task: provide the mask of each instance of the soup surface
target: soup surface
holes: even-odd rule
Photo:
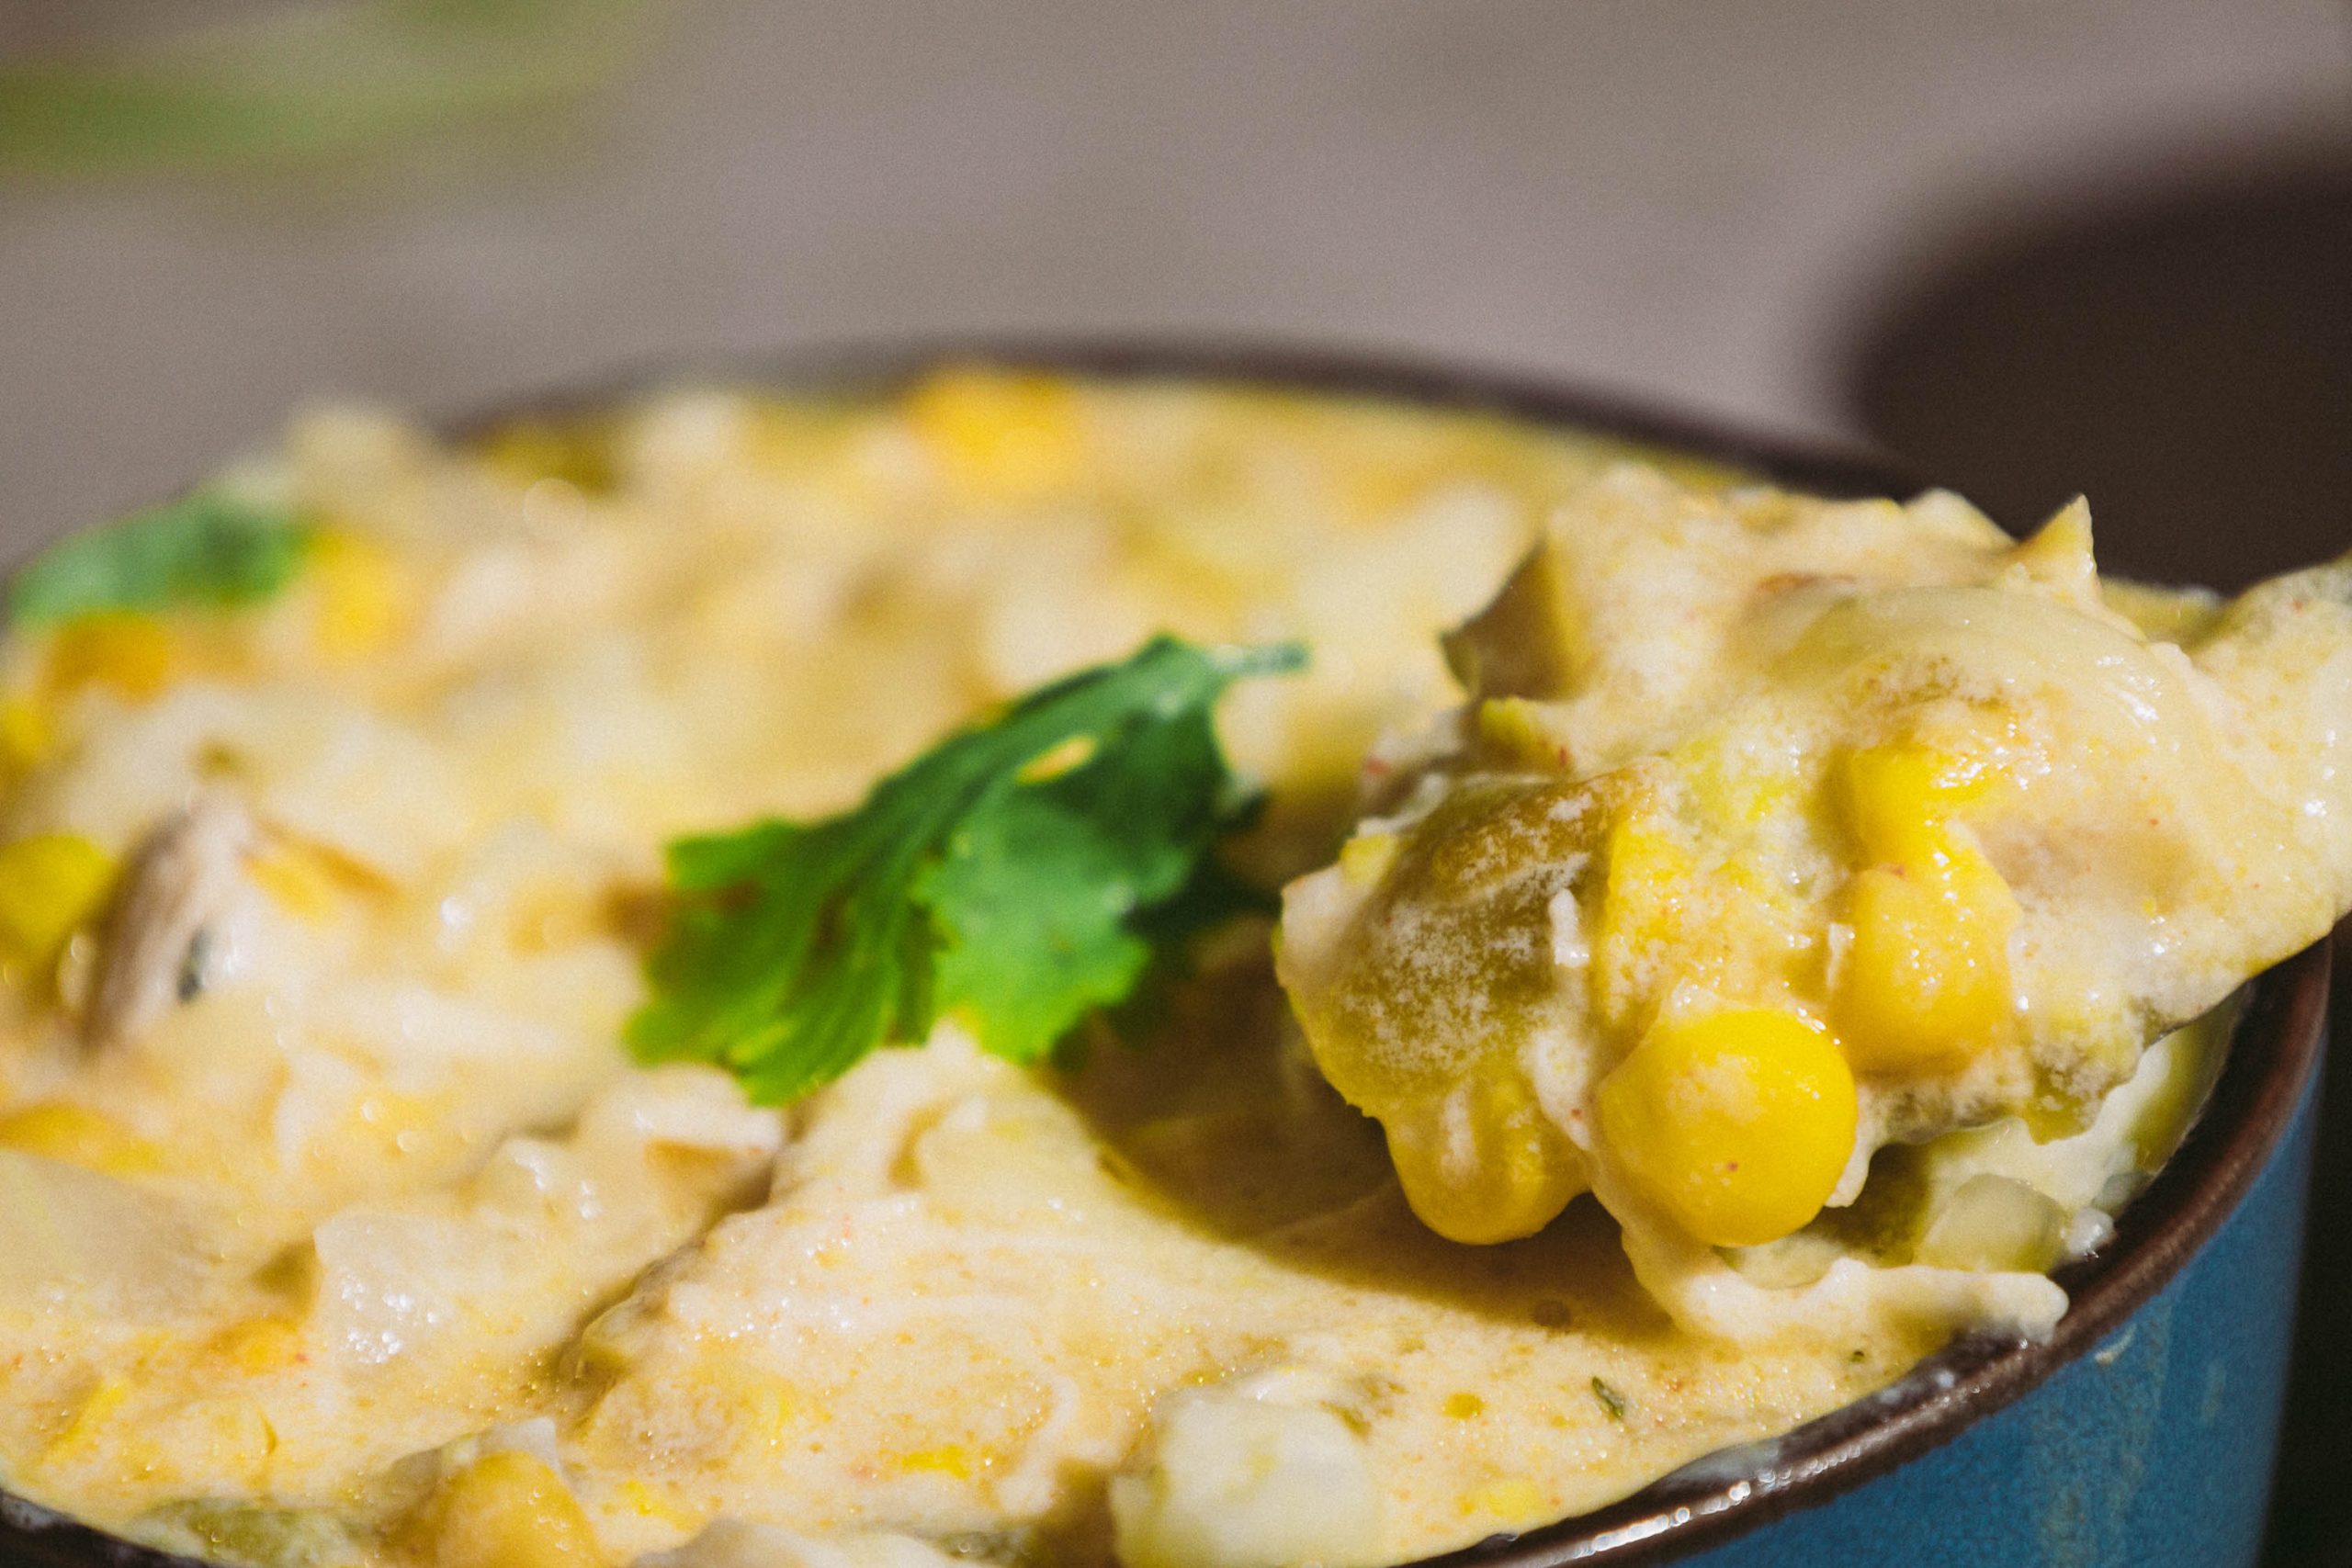
[[[1645,495],[1722,514],[1795,516],[1822,541],[1939,539],[1952,557],[2008,547],[1953,498],[1826,504],[1740,487],[1736,475],[1488,416],[1187,383],[1099,383],[972,368],[869,400],[691,390],[454,444],[379,413],[322,413],[167,515],[27,575],[0,664],[0,1468],[8,1487],[130,1536],[225,1562],[276,1565],[1109,1563],[1203,1565],[1401,1562],[1600,1506],[1713,1449],[1775,1434],[1883,1385],[1965,1326],[2044,1326],[2064,1304],[2041,1271],[2101,1237],[2103,1217],[2172,1147],[2214,1065],[2206,1031],[2109,1051],[2066,1118],[1985,1099],[1955,1134],[1884,1112],[1828,1215],[1762,1245],[1704,1248],[1705,1266],[1762,1295],[1804,1290],[1839,1261],[1934,1286],[1867,1294],[1852,1311],[1706,1317],[1672,1287],[1692,1244],[1635,1274],[1611,1212],[1587,1201],[1494,1227],[1392,1165],[1393,1109],[1294,1021],[1259,918],[1214,932],[1148,1020],[1093,1025],[1044,1066],[985,1054],[953,1019],[785,1108],[757,1106],[717,1066],[634,1063],[624,1038],[666,912],[662,846],[678,835],[838,811],[961,721],[1166,630],[1202,643],[1304,642],[1306,673],[1237,684],[1217,711],[1225,746],[1270,798],[1228,862],[1265,889],[1328,864],[1385,775],[1426,767],[1463,696],[1438,637],[1486,606],[1540,537]],[[2190,639],[2218,614],[2207,598],[2134,591],[2108,597],[2134,636]],[[1717,621],[1643,629],[1704,656]]]

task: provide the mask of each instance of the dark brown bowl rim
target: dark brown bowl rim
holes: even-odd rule
[[[2275,1154],[2317,1067],[2330,986],[2329,942],[2325,939],[2263,972],[2249,984],[2222,1069],[2200,1114],[2173,1157],[2118,1218],[2114,1237],[2096,1253],[2054,1271],[2071,1303],[2050,1337],[2033,1342],[1972,1335],[1924,1361],[1887,1389],[1760,1445],[1753,1466],[1732,1463],[1739,1450],[1711,1456],[1606,1507],[1513,1536],[1500,1536],[1405,1568],[1539,1568],[1599,1560],[1618,1568],[1677,1562],[1851,1490],[1955,1438],[1970,1424],[2014,1403],[2109,1337],[2166,1285],[2226,1221]],[[445,423],[453,433],[477,430],[506,419],[613,406],[662,385],[730,385],[882,390],[942,365],[967,362],[1136,379],[1187,379],[1371,397],[1425,406],[1489,412],[1719,460],[1791,487],[1840,498],[1911,495],[1924,486],[1884,455],[1764,434],[1528,375],[1480,370],[1401,355],[1266,342],[978,337],[821,344],[779,355],[654,366],[551,395],[525,396]],[[106,1533],[30,1500],[0,1490],[0,1541],[30,1568],[208,1568],[204,1563]]]

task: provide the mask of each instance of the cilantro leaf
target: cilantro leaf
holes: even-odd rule
[[[231,607],[266,599],[286,585],[299,568],[309,531],[288,514],[212,492],[198,491],[177,501],[61,540],[32,560],[8,584],[9,615],[21,626],[101,610],[148,610],[179,606]]]
[[[1159,954],[1207,925],[1264,900],[1223,873],[1211,854],[1217,839],[1247,822],[1256,799],[1230,773],[1212,727],[1214,702],[1237,679],[1298,669],[1300,649],[1206,649],[1160,637],[1124,661],[1081,672],[1030,694],[990,722],[958,732],[881,783],[857,809],[811,824],[771,822],[672,845],[669,874],[680,901],[666,938],[647,963],[651,998],[630,1022],[629,1041],[642,1060],[706,1060],[729,1067],[760,1101],[785,1102],[836,1077],[878,1044],[922,1042],[939,1015],[956,1016],[989,1052],[1021,1062],[1040,1056],[1088,1015],[1126,999]]]

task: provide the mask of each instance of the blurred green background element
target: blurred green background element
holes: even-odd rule
[[[2076,490],[2091,494],[2103,560],[2124,570],[2224,583],[2352,546],[2352,15],[2344,0],[1191,0],[1181,6],[951,0],[0,0],[0,559],[62,531],[153,501],[323,397],[361,397],[445,414],[652,362],[688,366],[812,341],[979,332],[1239,335],[1363,344],[1550,373],[1759,426],[1885,446],[2022,527]],[[2273,1551],[2274,1568],[2341,1568],[2351,1560],[2352,1072],[2333,1081]],[[2338,967],[2337,1037],[2352,1032],[2352,953]]]
[[[261,14],[91,40],[0,66],[0,175],[57,176],[169,171],[260,172],[379,156],[450,133],[480,137],[487,121],[522,122],[574,106],[640,53],[658,6],[648,0],[354,0],[351,4],[289,6]]]

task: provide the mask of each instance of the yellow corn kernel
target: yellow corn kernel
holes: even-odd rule
[[[1566,742],[1555,736],[1545,722],[1547,705],[1520,696],[1506,696],[1487,699],[1477,705],[1476,718],[1480,744],[1510,763],[1539,768],[1566,768],[1571,759]]]
[[[942,370],[910,391],[905,407],[908,420],[951,484],[980,499],[1011,502],[1030,500],[1072,484],[1085,469],[1087,445],[1079,393],[1065,378],[1046,374],[973,367]]]
[[[1605,1025],[1631,1030],[1648,1021],[1642,1012],[1662,993],[1701,944],[1691,941],[1693,860],[1675,831],[1671,818],[1637,799],[1611,819],[1602,845],[1603,883],[1591,940],[1593,997]]]
[[[702,1517],[676,1502],[666,1490],[659,1490],[640,1480],[633,1478],[621,1482],[613,1491],[620,1503],[639,1517],[684,1528],[702,1522]]]
[[[313,922],[325,919],[341,901],[347,882],[326,854],[306,844],[281,840],[251,858],[247,863],[248,875],[270,898],[288,912]]]
[[[299,1325],[286,1317],[264,1316],[235,1324],[215,1335],[208,1346],[210,1352],[242,1373],[257,1374],[279,1370],[301,1360],[304,1342]]]
[[[1602,907],[1603,931],[1614,929],[1622,941],[1637,945],[1667,938],[1681,925],[1688,884],[1696,869],[1667,814],[1636,805],[1612,818],[1604,840],[1605,873]]]
[[[1458,1508],[1464,1517],[1484,1517],[1503,1521],[1524,1521],[1546,1513],[1548,1501],[1541,1489],[1524,1477],[1492,1481],[1462,1495]]]
[[[45,677],[52,689],[63,694],[90,684],[104,685],[131,699],[143,701],[158,694],[174,680],[183,661],[170,629],[155,616],[133,612],[107,611],[80,615],[64,623],[56,630],[49,650]]]
[[[40,970],[52,964],[72,931],[97,913],[115,877],[115,859],[88,840],[72,833],[40,834],[0,846],[0,963],[20,970]]]
[[[0,770],[10,775],[22,775],[48,756],[52,741],[52,726],[48,708],[31,694],[17,694],[0,699]]]
[[[1487,1068],[1459,1082],[1448,1092],[1383,1118],[1389,1152],[1410,1207],[1426,1225],[1449,1239],[1476,1245],[1531,1235],[1548,1223],[1587,1185],[1582,1157],[1538,1105],[1531,1089],[1514,1070]]]
[[[1897,1072],[1948,1066],[2000,1042],[2014,1026],[2007,943],[2020,913],[2006,885],[1974,847],[1955,841],[1940,862],[1869,868],[1856,874],[1849,889],[1852,941],[1840,964],[1832,1019],[1860,1070]]]
[[[910,1452],[900,1456],[899,1462],[902,1470],[912,1472],[933,1472],[945,1474],[958,1480],[968,1480],[972,1472],[970,1457],[962,1445],[950,1445]]]
[[[1741,755],[1699,751],[1685,777],[1692,813],[1700,821],[1755,829],[1783,811],[1794,791],[1791,778],[1778,767],[1758,766]],[[1727,869],[1736,872],[1747,869],[1745,862],[1735,860]]]
[[[410,596],[403,571],[392,553],[373,539],[344,530],[325,529],[314,536],[310,546],[309,570],[316,596],[311,634],[321,651],[331,659],[348,661],[374,653],[391,642],[404,621]]]
[[[747,1374],[732,1369],[723,1374],[714,1373],[711,1380],[722,1389],[728,1428],[734,1440],[743,1445],[779,1450],[790,1440],[800,1410],[799,1391],[786,1380],[772,1374]]]
[[[424,1524],[432,1568],[591,1568],[605,1562],[584,1513],[559,1476],[542,1461],[523,1451],[506,1450],[486,1455],[445,1478],[426,1511]]]
[[[1359,888],[1368,888],[1377,885],[1395,863],[1401,846],[1401,840],[1396,833],[1375,832],[1351,838],[1340,850],[1338,863],[1343,877],[1350,886]]]
[[[57,1436],[45,1448],[42,1458],[49,1462],[69,1461],[90,1453],[102,1431],[129,1401],[133,1391],[130,1380],[111,1372],[97,1379],[73,1409]]]
[[[1854,936],[1840,965],[1832,1019],[1856,1066],[1866,1071],[1905,1071],[1946,1066],[1998,1042],[2012,1025],[2007,942],[2020,917],[2014,897],[1954,812],[1984,794],[1992,782],[1982,770],[1919,746],[1896,745],[1860,750],[1847,759],[1844,773],[1848,820],[1868,863],[1850,884],[1849,918]]]
[[[522,489],[549,478],[565,480],[589,495],[612,491],[616,479],[612,431],[605,422],[591,418],[557,421],[529,420],[503,423],[481,440],[478,451],[484,464]]]
[[[1837,1184],[1853,1148],[1858,1115],[1854,1079],[1837,1046],[1824,1032],[1792,1013],[1768,1009],[1744,1009],[1659,1022],[1603,1081],[1596,1094],[1600,1131],[1611,1158],[1637,1191],[1701,1241],[1718,1246],[1757,1246],[1796,1231],[1815,1217]]]
[[[1958,808],[1985,795],[1990,783],[1981,769],[1922,747],[1901,744],[1859,750],[1846,758],[1842,779],[1848,820],[1867,861],[1903,863],[1931,858],[1943,848],[1951,818]]]
[[[63,1101],[46,1101],[21,1107],[0,1116],[0,1145],[113,1176],[133,1175],[160,1168],[161,1159],[156,1147],[96,1110]]]

